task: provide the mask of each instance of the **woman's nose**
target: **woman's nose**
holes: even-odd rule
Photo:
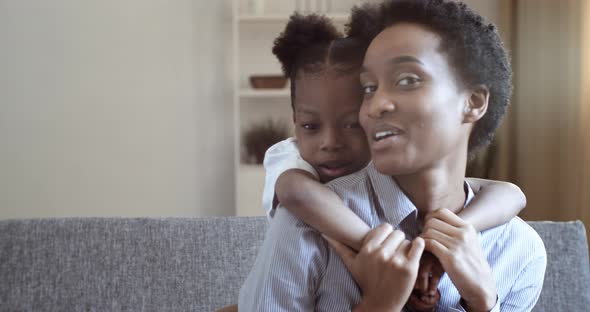
[[[389,113],[395,111],[395,106],[394,102],[390,96],[385,92],[381,91],[378,89],[374,95],[370,99],[366,100],[368,105],[368,113],[369,117],[374,118],[381,118],[384,114]]]

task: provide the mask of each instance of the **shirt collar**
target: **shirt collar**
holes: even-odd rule
[[[379,173],[371,161],[367,168],[367,172],[375,193],[377,201],[384,215],[385,219],[393,225],[397,226],[409,215],[413,213],[417,213],[416,207],[404,193],[392,177]]]
[[[372,162],[367,166],[367,172],[375,193],[377,202],[383,211],[385,219],[393,225],[399,226],[398,225],[412,213],[416,219],[417,215],[417,208],[405,194],[393,178],[389,176],[382,174],[375,168]],[[465,208],[471,201],[475,195],[472,188],[466,180],[464,186],[467,192],[466,200],[464,206]]]

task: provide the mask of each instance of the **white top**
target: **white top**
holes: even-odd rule
[[[273,145],[266,151],[263,164],[265,169],[265,183],[263,192],[262,203],[264,209],[269,220],[273,217],[275,212],[273,202],[275,195],[275,185],[278,178],[282,173],[290,169],[299,169],[304,170],[314,175],[319,180],[318,174],[310,164],[301,157],[295,138],[289,138]]]

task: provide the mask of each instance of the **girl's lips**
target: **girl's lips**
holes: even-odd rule
[[[318,169],[322,175],[332,177],[339,177],[347,174],[348,172],[348,165],[328,166],[324,165],[320,165],[319,164]]]

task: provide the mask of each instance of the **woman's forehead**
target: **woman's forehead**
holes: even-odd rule
[[[385,29],[375,37],[369,46],[366,53],[363,66],[365,68],[376,67],[378,68],[384,65],[383,62],[387,62],[396,57],[407,56],[422,59],[429,56],[434,53],[440,54],[440,36],[426,27],[419,24],[409,23],[399,23]]]

